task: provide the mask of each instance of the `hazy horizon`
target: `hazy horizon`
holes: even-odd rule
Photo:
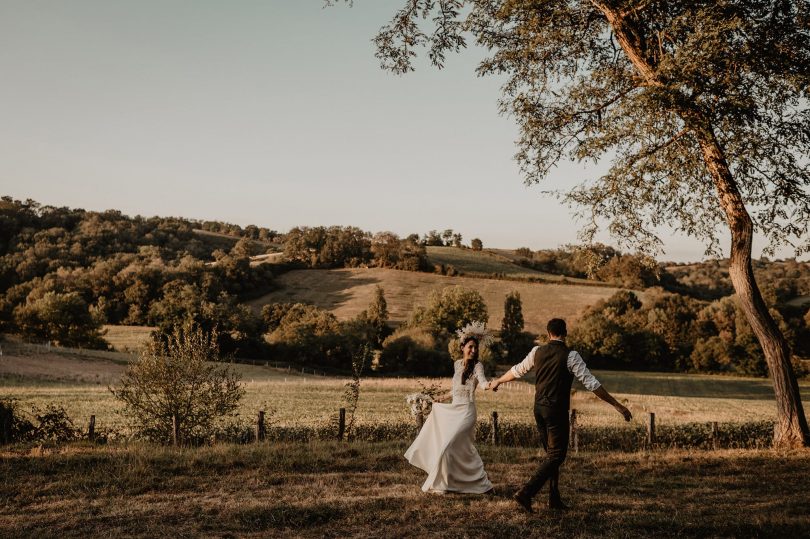
[[[372,232],[389,230],[402,236],[450,228],[463,235],[465,243],[478,236],[486,247],[546,249],[579,242],[571,210],[539,192],[545,189],[567,189],[605,169],[606,161],[591,167],[563,161],[544,185],[526,187],[513,158],[518,131],[512,120],[497,115],[500,79],[475,77],[474,68],[484,52],[474,49],[449,57],[441,72],[420,61],[417,72],[398,77],[380,70],[371,39],[401,5],[401,0],[356,1],[353,8],[342,5],[324,9],[322,0],[245,1],[223,4],[209,0],[125,3],[79,0],[71,3],[7,1],[0,6],[0,66],[6,78],[0,90],[0,192],[18,199],[96,211],[114,209],[128,215],[169,216],[263,226],[283,233],[295,226],[354,226]],[[681,262],[703,260],[703,244],[667,230],[661,232],[665,252],[656,258]],[[760,257],[763,240],[757,237],[753,256]],[[597,240],[613,245],[618,242],[603,233]],[[721,245],[727,255],[728,235],[722,230]],[[792,257],[792,250],[781,249],[775,258]]]

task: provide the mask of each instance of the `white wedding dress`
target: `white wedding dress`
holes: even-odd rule
[[[452,404],[433,403],[432,410],[417,437],[405,454],[405,458],[412,464],[428,473],[428,477],[422,487],[422,491],[473,493],[480,494],[488,491],[493,487],[484,469],[483,463],[474,445],[474,439],[477,416],[474,395],[479,384],[485,387],[488,385],[481,362],[475,365],[473,374],[468,378],[466,384],[462,384],[463,361],[459,360],[454,363],[455,372],[452,382]]]

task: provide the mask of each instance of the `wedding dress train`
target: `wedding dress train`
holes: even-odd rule
[[[453,397],[452,404],[434,403],[432,409],[419,434],[405,454],[406,459],[413,465],[427,472],[428,476],[422,487],[423,491],[474,493],[485,493],[492,488],[481,459],[474,445],[474,439],[477,415],[474,397],[474,392],[479,383],[484,386],[488,385],[481,363],[476,364],[473,375],[469,377],[466,384],[461,383],[463,361],[455,361],[452,393]]]

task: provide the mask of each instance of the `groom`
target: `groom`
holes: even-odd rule
[[[612,397],[589,371],[578,352],[570,350],[565,343],[567,332],[565,321],[556,317],[547,323],[549,342],[543,346],[534,347],[522,362],[514,366],[501,377],[491,382],[488,388],[496,391],[500,384],[518,379],[530,372],[536,372],[536,388],[534,412],[537,425],[546,455],[531,478],[513,497],[527,512],[532,512],[532,499],[540,490],[545,482],[549,480],[549,509],[567,509],[560,497],[558,482],[559,478],[559,468],[565,459],[569,441],[569,411],[571,387],[575,377],[590,391],[604,401],[610,404],[628,421],[632,418],[630,411]]]

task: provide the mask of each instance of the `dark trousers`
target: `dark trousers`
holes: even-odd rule
[[[527,496],[534,497],[541,489],[546,481],[550,482],[549,496],[559,496],[558,486],[559,474],[559,469],[566,457],[569,440],[569,419],[568,410],[559,410],[536,403],[534,410],[535,417],[541,441],[546,453],[545,457],[541,462],[531,478],[522,490]]]

